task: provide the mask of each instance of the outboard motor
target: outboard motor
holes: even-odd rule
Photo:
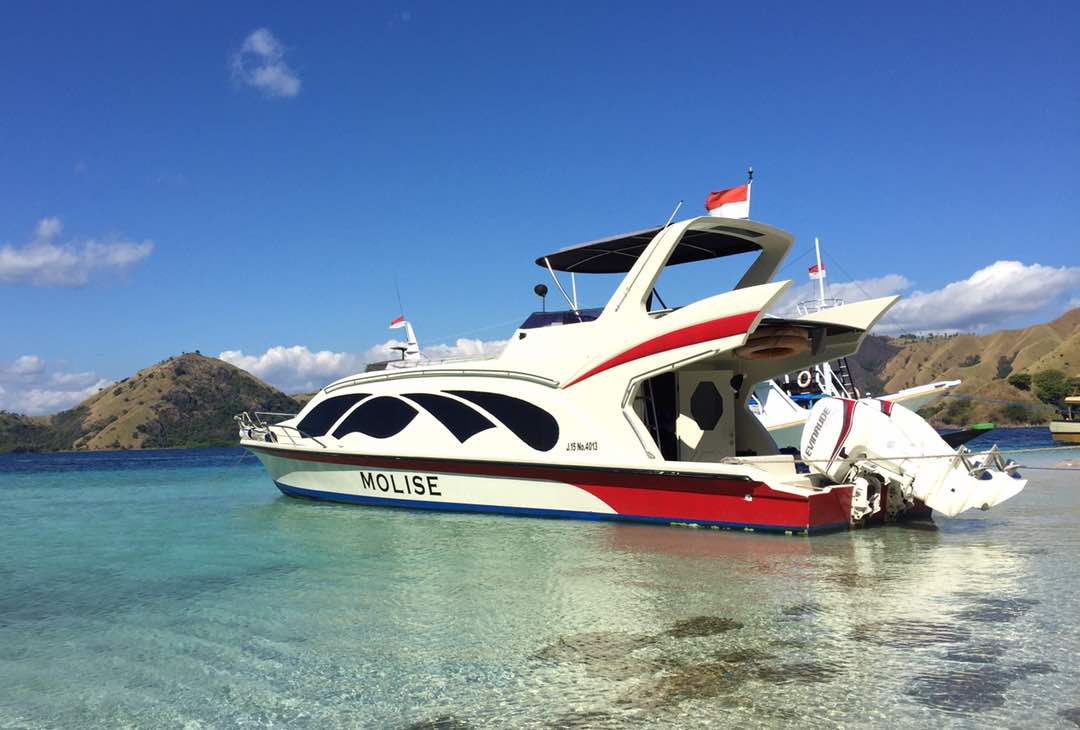
[[[851,521],[858,522],[884,509],[890,520],[915,507],[917,500],[951,518],[972,507],[987,509],[1008,499],[1020,492],[1026,484],[1017,471],[1017,465],[1001,456],[996,447],[976,455],[962,446],[954,451],[924,419],[905,407],[884,400],[823,398],[811,410],[801,439],[801,453],[812,472],[822,474],[834,483],[854,484]],[[886,504],[880,504],[883,491],[887,495]]]

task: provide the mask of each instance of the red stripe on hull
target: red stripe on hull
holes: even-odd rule
[[[806,497],[774,490],[763,483],[735,476],[687,474],[661,474],[643,470],[607,470],[589,467],[506,464],[415,458],[396,458],[298,451],[254,446],[250,449],[289,459],[337,464],[372,469],[408,470],[564,483],[585,490],[608,505],[620,516],[683,522],[727,523],[756,526],[766,529],[812,530],[847,526],[850,512],[851,486],[838,486],[827,492]]]
[[[851,487],[836,487],[830,492],[807,497],[776,491],[761,483],[753,482],[737,493],[721,490],[709,494],[630,487],[611,487],[574,483],[605,502],[620,514],[670,518],[675,521],[698,522],[723,522],[788,528],[796,530],[815,529],[847,525],[850,513]]]

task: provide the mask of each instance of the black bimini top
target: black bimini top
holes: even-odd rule
[[[577,245],[537,259],[536,264],[546,268],[548,261],[553,270],[578,273],[627,273],[643,251],[663,227],[658,226],[647,229]],[[716,226],[706,230],[692,229],[687,230],[667,262],[668,266],[699,261],[743,253],[759,251],[762,247],[750,240],[765,235],[752,229]]]

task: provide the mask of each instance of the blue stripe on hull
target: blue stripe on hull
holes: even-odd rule
[[[689,521],[673,518],[563,510],[486,505],[462,503],[409,500],[320,491],[291,486],[275,481],[275,485],[287,496],[326,501],[412,509],[466,512],[471,513],[487,513],[546,518],[575,519],[597,521],[618,521],[667,525],[678,524],[691,524],[728,529],[751,529],[757,531],[780,532],[808,532],[817,533],[849,529],[847,523],[810,528],[795,526],[767,525],[703,520]]]

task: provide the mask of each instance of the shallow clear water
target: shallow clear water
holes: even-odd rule
[[[280,496],[255,460],[236,449],[0,457],[0,727],[462,727],[794,725],[1073,727],[1080,723],[1080,472],[1028,470],[1028,490],[998,509],[927,527],[892,527],[808,538],[633,525],[391,510],[296,501]],[[1004,445],[1045,445],[1045,429],[995,433]],[[1048,467],[1065,457],[1060,453],[1024,459]]]

